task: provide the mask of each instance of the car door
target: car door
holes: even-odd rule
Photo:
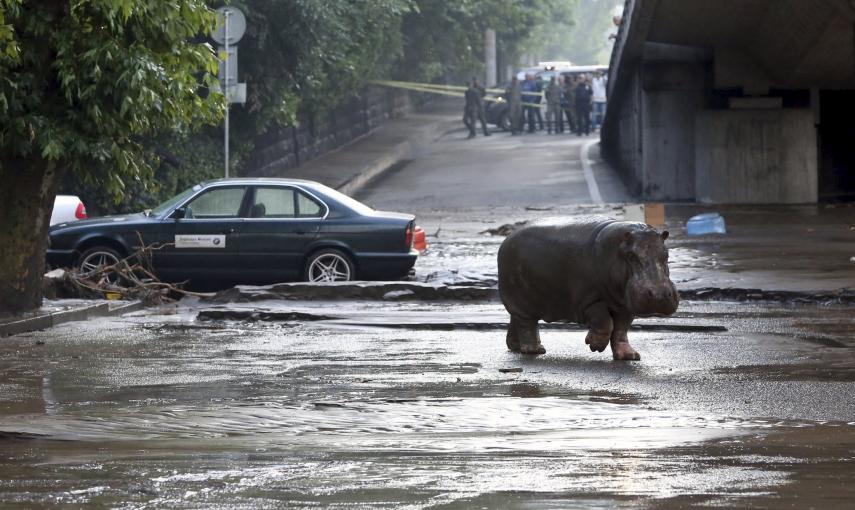
[[[255,186],[250,193],[249,205],[241,233],[241,240],[239,251],[240,264],[255,275],[255,280],[271,281],[297,279],[302,275],[304,259],[307,251],[316,238],[327,209],[325,204],[296,186]]]
[[[240,273],[240,266],[237,259],[242,222],[242,212],[245,207],[247,186],[213,186],[203,191],[178,208],[171,216],[162,221],[161,240],[166,246],[162,249],[154,252],[153,261],[156,270],[161,277],[175,280],[190,279],[193,285],[209,280],[232,279]]]

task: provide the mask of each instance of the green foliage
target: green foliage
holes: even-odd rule
[[[251,138],[266,131],[271,125],[292,125],[296,123],[298,112],[324,112],[363,87],[366,82],[385,76],[401,50],[400,22],[402,15],[410,9],[411,0],[352,0],[344,1],[312,0],[250,0],[230,3],[242,9],[247,16],[247,31],[239,45],[239,78],[248,83],[247,105],[233,108],[236,137]]]
[[[51,160],[83,181],[112,194],[121,194],[129,182],[146,183],[156,161],[144,147],[144,140],[165,132],[187,133],[202,124],[217,121],[224,101],[219,93],[201,97],[198,89],[214,82],[217,62],[211,47],[192,40],[212,29],[216,19],[202,0],[72,0],[68,1],[0,0],[0,156],[7,161],[37,157]]]
[[[564,22],[548,23],[536,31],[543,36],[538,40],[532,41],[532,47],[539,51],[545,60],[570,60],[580,65],[607,64],[610,57],[612,43],[608,38],[608,34],[618,32],[612,21],[612,12],[615,7],[623,4],[623,0],[575,0],[574,17],[570,23]]]
[[[415,0],[415,7],[404,19],[404,57],[401,62],[400,73],[403,78],[418,81],[443,81],[460,83],[470,76],[483,70],[484,32],[488,27],[496,30],[498,48],[507,63],[515,63],[519,56],[527,51],[531,45],[533,30],[548,23],[567,22],[571,19],[573,2],[566,0],[462,0],[451,2],[440,0]]]

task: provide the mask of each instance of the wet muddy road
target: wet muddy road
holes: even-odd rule
[[[160,315],[145,312],[116,319],[63,325],[62,329],[7,338],[0,346],[0,445],[0,504],[20,508],[93,505],[122,508],[293,507],[391,508],[636,508],[720,505],[762,508],[787,506],[845,508],[855,495],[855,369],[851,354],[853,321],[849,308],[752,305],[729,303],[684,303],[678,315],[667,320],[641,320],[631,339],[644,358],[639,363],[615,363],[606,355],[585,351],[583,331],[560,324],[542,333],[547,354],[535,359],[507,352],[501,325],[506,319],[499,303],[266,302],[243,305],[189,303]],[[204,320],[197,317],[223,310],[299,312],[300,321]]]
[[[638,320],[630,338],[643,360],[618,363],[584,346],[584,331],[572,325],[549,325],[541,334],[548,354],[534,359],[507,352],[504,340],[507,315],[498,301],[410,302],[405,292],[383,301],[254,301],[247,304],[198,302],[5,338],[0,343],[0,507],[9,508],[428,508],[850,508],[855,494],[855,323],[851,306],[683,301],[673,318]],[[593,203],[581,158],[586,139],[500,136],[464,142],[452,134],[359,197],[378,207],[416,213],[432,247],[417,263],[417,280],[487,289],[496,283],[496,251],[504,237],[482,232],[502,225],[556,215],[623,214],[620,206]],[[817,207],[773,213],[776,224],[758,221],[751,210],[724,211],[730,230],[727,237],[686,238],[682,223],[692,210],[669,218],[672,276],[680,289],[722,286],[815,290],[855,286],[849,251],[855,227],[855,209],[825,210]],[[624,200],[619,181],[598,163],[592,150],[592,167],[605,202]]]

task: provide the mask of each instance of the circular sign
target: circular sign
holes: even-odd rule
[[[246,27],[246,20],[244,15],[238,8],[228,6],[217,8],[218,18],[217,27],[211,36],[218,44],[226,44],[225,35],[226,22],[228,22],[228,44],[235,44],[241,39],[244,34]]]

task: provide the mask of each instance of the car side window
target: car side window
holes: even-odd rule
[[[296,217],[295,201],[295,193],[294,189],[281,187],[275,188],[266,188],[260,187],[256,188],[254,200],[249,212],[249,217],[254,218],[292,218]]]
[[[230,218],[237,217],[239,214],[245,191],[244,187],[230,187],[228,188],[216,188],[209,191],[205,192],[190,202],[186,207],[186,211],[185,218],[205,219],[210,218]]]
[[[323,206],[312,198],[301,192],[297,192],[298,212],[300,218],[313,218],[322,217],[324,212]]]

